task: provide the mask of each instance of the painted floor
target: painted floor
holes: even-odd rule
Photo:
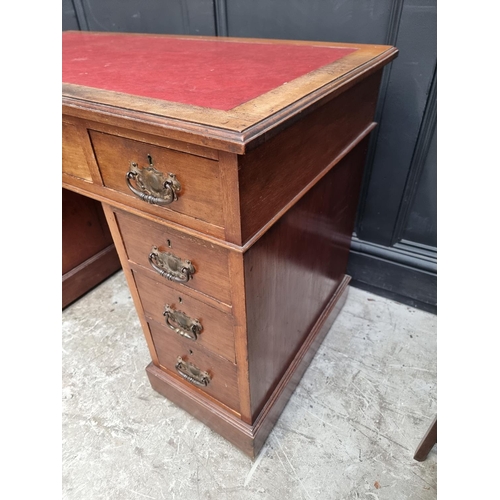
[[[189,499],[239,500],[254,499],[292,500],[305,499],[429,500],[437,497],[437,444],[423,463],[413,460],[414,452],[436,413],[436,316],[351,287],[346,304],[274,428],[259,456],[253,461],[198,421],[152,390],[144,370],[151,358],[123,275],[121,271],[63,311],[63,498],[68,500]]]

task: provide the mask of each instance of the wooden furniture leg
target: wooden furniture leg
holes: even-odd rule
[[[414,457],[415,460],[419,461],[423,461],[427,458],[428,454],[433,447],[437,442],[437,415],[433,421],[417,448]]]

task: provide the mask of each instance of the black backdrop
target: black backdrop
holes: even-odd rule
[[[436,0],[136,0],[63,0],[62,30],[81,30],[207,35],[389,44],[399,47],[399,57],[385,69],[376,117],[379,126],[372,135],[348,269],[354,285],[429,311],[436,311],[436,275],[437,245],[436,204]]]

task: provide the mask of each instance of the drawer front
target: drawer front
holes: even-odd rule
[[[231,292],[228,268],[228,250],[183,233],[135,216],[121,212],[116,212],[116,217],[129,260],[157,274],[167,283],[171,283],[176,289],[187,287],[212,297],[228,305],[231,303]],[[156,269],[167,269],[158,264],[158,260],[151,262],[149,257],[153,247],[157,248],[159,253],[164,255],[168,253],[172,255],[181,263],[189,260],[195,271],[189,273],[190,279],[185,282],[169,279],[160,275]],[[187,274],[183,274],[180,279],[184,279]]]
[[[224,313],[188,295],[182,293],[157,280],[152,279],[142,273],[134,272],[134,277],[145,315],[149,318],[164,326],[165,334],[174,336],[179,335],[191,342],[193,347],[201,346],[235,363],[235,354],[232,316]]]
[[[155,213],[167,219],[170,210],[222,227],[224,226],[219,165],[217,161],[139,141],[90,130],[90,135],[96,158],[105,186],[139,200],[142,192],[150,193],[156,199],[143,200],[145,210],[155,207]],[[170,203],[172,188],[175,187],[175,200]],[[133,171],[139,174],[127,177],[127,173]],[[136,163],[138,167],[134,170],[130,163]],[[164,187],[166,180],[172,187]],[[132,192],[131,185],[139,194]],[[175,174],[175,180],[168,175]]]
[[[149,324],[159,363],[163,369],[182,378],[189,387],[207,394],[234,410],[239,412],[239,402],[236,365],[220,357],[205,350],[200,346],[195,346],[192,342],[167,334],[164,329],[153,323]],[[183,362],[184,366],[179,366],[179,361]]]
[[[83,149],[81,142],[80,134],[78,129],[75,125],[62,121],[62,172],[88,181],[92,181],[91,175]]]

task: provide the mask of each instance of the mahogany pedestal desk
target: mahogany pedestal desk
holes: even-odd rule
[[[369,135],[375,126],[373,119],[383,67],[398,55],[392,46],[154,35],[67,32],[63,33],[63,187],[101,201],[143,329],[152,360],[146,370],[153,388],[212,428],[250,456],[256,456],[346,299],[349,279],[345,274]]]

